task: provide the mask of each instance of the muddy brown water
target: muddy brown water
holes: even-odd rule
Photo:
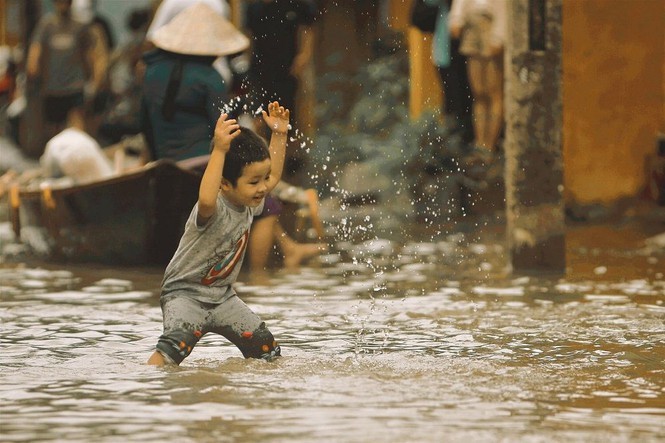
[[[273,363],[241,359],[239,352],[222,338],[207,335],[181,367],[158,369],[144,365],[162,329],[158,297],[161,269],[115,269],[98,266],[6,263],[0,266],[0,317],[2,348],[0,363],[1,441],[129,442],[140,441],[230,442],[235,441],[298,442],[617,441],[665,441],[665,253],[643,248],[643,235],[600,228],[579,231],[569,242],[568,276],[513,276],[506,272],[506,251],[498,237],[474,238],[460,234],[400,242],[378,238],[362,243],[340,242],[332,253],[295,272],[274,271],[258,282],[246,274],[237,288],[247,303],[265,319],[283,347],[284,357]],[[612,234],[614,240],[593,242]]]

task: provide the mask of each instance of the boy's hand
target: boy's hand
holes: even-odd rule
[[[279,105],[279,103],[275,101],[268,105],[268,114],[266,111],[262,111],[263,119],[273,133],[286,134],[289,129],[289,123],[290,111]]]
[[[234,138],[240,134],[240,127],[235,119],[231,119],[227,120],[228,114],[224,113],[220,117],[217,122],[215,127],[213,149],[221,151],[225,153],[229,151],[231,142]]]

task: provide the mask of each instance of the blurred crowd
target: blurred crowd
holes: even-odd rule
[[[24,155],[40,161],[40,174],[50,177],[66,177],[78,183],[101,179],[153,160],[172,159],[183,167],[202,172],[206,163],[214,124],[222,111],[260,131],[255,119],[270,101],[277,100],[291,111],[294,134],[303,133],[298,120],[311,118],[312,107],[302,106],[302,91],[311,86],[307,80],[313,76],[314,30],[321,13],[335,4],[321,0],[154,0],[135,4],[146,6],[127,11],[124,31],[114,30],[98,7],[100,0],[44,0],[37,21],[22,49],[0,49],[0,82],[1,134],[16,145]],[[470,163],[491,164],[500,151],[503,126],[503,53],[506,0],[413,0],[414,10],[419,4],[429,7],[429,24],[411,23],[432,36],[432,60],[439,73],[443,94],[442,116],[447,133],[462,139]],[[299,138],[292,136],[287,157],[281,198],[313,203],[312,193],[296,186],[302,184],[308,158]],[[368,10],[378,11],[378,25],[386,27],[389,1],[362,0],[353,6],[371,34]],[[0,180],[0,195],[4,183],[17,178],[12,170],[10,176]]]
[[[276,100],[291,110],[292,126],[297,127],[296,96],[300,79],[311,65],[313,52],[313,26],[317,13],[316,2],[308,0],[234,2],[241,24],[233,25],[231,18],[232,8],[226,0],[162,0],[132,11],[127,16],[125,40],[117,45],[109,22],[99,14],[94,0],[49,0],[27,42],[24,54],[3,53],[2,91],[3,135],[14,143],[26,156],[39,160],[39,168],[20,175],[11,170],[0,179],[0,195],[11,184],[22,184],[34,179],[65,179],[74,184],[82,184],[107,178],[153,161],[167,159],[178,162],[181,167],[197,172],[205,170],[215,124],[221,113],[226,113],[255,130],[261,130],[258,119],[268,103]],[[252,256],[258,268],[264,267],[273,244],[281,248],[287,264],[294,264],[325,249],[324,244],[301,245],[289,237],[276,220],[285,201],[308,207],[310,214],[316,215],[318,200],[315,192],[284,182],[275,190],[267,209],[252,231],[267,238]],[[287,153],[286,178],[295,181],[303,166],[302,153],[294,137]],[[313,220],[317,235],[322,236],[321,225]]]
[[[180,161],[205,156],[214,122],[220,110],[237,117],[257,115],[270,100],[277,99],[291,110],[292,117],[300,115],[297,97],[306,77],[311,76],[314,47],[314,25],[322,2],[315,0],[249,0],[233,2],[236,27],[231,22],[232,6],[225,0],[155,0],[127,13],[122,42],[118,43],[107,19],[98,13],[97,0],[46,0],[44,9],[24,48],[0,50],[0,103],[3,113],[2,130],[28,157],[39,158],[44,154],[49,141],[68,127],[83,131],[104,148],[130,139],[135,146],[130,153],[140,152],[142,161],[170,158]],[[499,150],[503,119],[503,43],[505,31],[505,0],[415,0],[414,4],[426,4],[436,16],[423,31],[433,34],[432,60],[439,73],[444,94],[442,113],[451,132],[457,132],[477,157],[486,162]],[[186,21],[170,29],[168,43],[159,38],[158,31],[195,3],[204,4],[226,23],[223,31],[218,27],[198,42],[189,38]],[[294,179],[306,159],[294,143],[289,152],[286,174]],[[191,77],[191,70],[206,74],[205,91]],[[386,14],[386,2],[361,1],[381,4],[382,15]],[[205,17],[199,25],[211,24],[210,17]],[[250,37],[248,43],[240,42],[244,36]],[[180,34],[183,41],[172,42]],[[211,47],[201,54],[204,44]]]
[[[143,134],[145,141],[144,160],[164,158],[183,160],[206,154],[214,123],[221,110],[237,116],[257,114],[269,101],[277,99],[296,114],[296,95],[299,80],[311,64],[313,49],[313,33],[311,29],[317,13],[316,2],[308,0],[235,2],[240,23],[237,28],[230,22],[231,8],[227,0],[154,0],[147,8],[134,10],[128,14],[122,44],[116,44],[109,21],[98,13],[96,0],[48,0],[23,50],[3,48],[0,91],[2,95],[3,131],[28,157],[41,158],[52,138],[69,128],[83,131],[104,148],[131,137]],[[221,28],[207,16],[194,25],[182,19],[180,25],[170,28],[167,38],[159,37],[158,31],[190,7],[198,3],[210,8],[212,14],[224,21]],[[188,27],[208,26],[213,31],[196,42],[190,38]],[[206,76],[206,80],[192,79],[192,72]],[[291,163],[291,171],[298,167],[299,158]],[[251,38],[251,46],[243,40],[245,34]],[[182,41],[171,41],[179,35]]]

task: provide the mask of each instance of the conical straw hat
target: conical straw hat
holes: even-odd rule
[[[158,48],[175,53],[191,55],[212,56],[222,56],[241,52],[249,47],[249,39],[243,34],[231,23],[209,6],[203,3],[197,3],[181,12],[168,23],[157,30],[151,40]]]

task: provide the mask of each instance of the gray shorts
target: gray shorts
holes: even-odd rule
[[[220,303],[205,303],[185,295],[177,295],[162,299],[161,304],[163,316],[164,331],[157,344],[157,350],[176,364],[180,364],[191,352],[202,336],[210,332],[222,335],[238,347],[245,358],[259,358],[270,360],[280,355],[281,351],[273,336],[256,314],[236,295]]]

